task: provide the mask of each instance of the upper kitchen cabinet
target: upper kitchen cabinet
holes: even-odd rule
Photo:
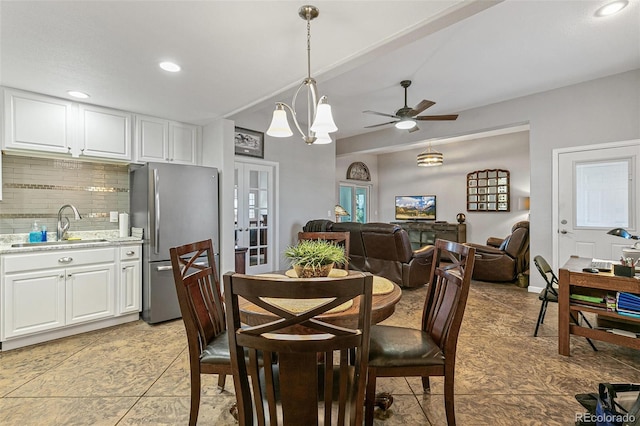
[[[136,116],[136,130],[137,162],[161,162],[192,165],[198,164],[199,153],[201,141],[201,131],[199,126],[176,122],[154,117],[142,116]]]
[[[131,161],[131,130],[132,114],[120,111],[89,105],[80,104],[79,109],[79,151],[78,155],[83,156]]]
[[[4,104],[4,113],[5,131],[2,145],[3,149],[12,149],[38,151],[65,154],[71,154],[73,144],[74,114],[73,103],[62,99],[53,98],[36,94],[5,89]]]

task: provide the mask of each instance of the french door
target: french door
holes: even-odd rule
[[[236,246],[248,248],[245,261],[247,274],[254,274],[268,272],[275,269],[277,252],[276,241],[276,219],[274,205],[274,184],[275,166],[248,162],[235,162],[234,209]]]
[[[345,216],[340,220],[345,222],[349,221],[363,223],[367,223],[369,216],[369,203],[370,185],[359,185],[344,183],[340,184],[339,194],[340,204],[349,214],[349,216]]]

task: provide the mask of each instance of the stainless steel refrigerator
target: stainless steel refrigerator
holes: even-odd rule
[[[149,163],[130,171],[130,213],[131,226],[143,228],[143,257],[142,268],[143,289],[142,300],[143,305],[142,318],[149,323],[156,323],[181,317],[172,271],[169,248],[201,240],[212,239],[214,247],[218,248],[218,172],[216,168],[158,163]]]

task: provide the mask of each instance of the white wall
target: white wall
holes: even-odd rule
[[[394,200],[396,195],[437,195],[437,220],[456,223],[456,215],[461,212],[467,216],[467,242],[485,243],[488,236],[503,237],[509,234],[513,224],[521,220],[527,220],[528,211],[518,211],[518,200],[522,197],[529,196],[529,132],[519,132],[434,146],[434,149],[444,154],[444,165],[436,167],[417,167],[415,158],[423,149],[417,149],[379,155],[378,160],[379,184],[379,204],[380,218],[382,222],[395,221]],[[507,169],[510,173],[511,191],[511,212],[466,212],[466,177],[469,172],[485,169]]]
[[[398,139],[393,138],[393,130],[384,130],[338,141],[337,151],[339,155],[371,150],[391,144],[401,145],[431,138],[444,138],[475,133],[486,130],[513,126],[519,124],[530,123],[531,198],[531,253],[552,259],[552,233],[558,231],[552,228],[551,200],[552,196],[552,149],[557,148],[636,139],[640,138],[640,69],[516,99],[461,112],[457,121],[430,125],[417,132],[407,134]],[[542,277],[531,274],[531,287],[543,287]],[[557,261],[552,260],[554,269],[558,267]]]

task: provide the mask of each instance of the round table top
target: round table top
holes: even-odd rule
[[[393,290],[385,294],[373,295],[372,300],[372,307],[371,320],[372,324],[378,323],[389,317],[394,313],[396,305],[401,298],[402,292],[400,288],[397,284],[393,283]],[[249,325],[257,325],[267,323],[273,320],[275,317],[261,308],[243,299],[239,299],[240,317],[242,322]],[[359,306],[359,301],[355,300],[353,304],[346,310],[321,315],[317,318],[334,325],[349,327],[353,327],[357,325]],[[282,275],[281,272],[272,275]],[[273,274],[264,274],[268,276]]]

